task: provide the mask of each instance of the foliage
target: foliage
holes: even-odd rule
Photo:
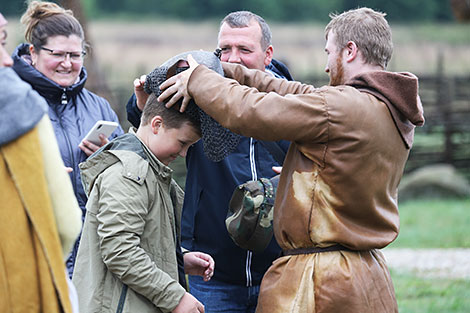
[[[421,0],[407,1],[394,1],[372,0],[347,0],[344,2],[350,2],[355,4],[349,6],[348,9],[360,6],[367,6],[387,13],[389,21],[411,22],[422,21],[444,21],[452,19],[449,1],[438,1]]]
[[[399,272],[391,270],[391,274],[399,307],[399,312],[406,313],[438,313],[442,312],[453,313],[459,313],[470,312],[470,299],[468,296],[468,290],[470,290],[470,280],[457,280],[437,278],[427,278],[417,277],[409,273]]]
[[[425,200],[409,201],[399,204],[400,222],[400,232],[398,238],[389,246],[395,248],[470,248],[470,216],[470,199],[464,200]]]
[[[0,8],[0,13],[1,13],[6,16],[14,15],[18,16],[22,14],[26,9],[26,5],[25,1],[11,0],[3,0],[1,5]]]
[[[385,1],[381,0],[291,0],[240,0],[236,1],[218,0],[175,0],[171,1],[159,0],[81,0],[88,16],[93,18],[112,15],[126,15],[140,18],[144,16],[157,16],[167,18],[173,18],[199,20],[210,18],[220,19],[231,11],[242,10],[249,10],[258,14],[271,21],[295,22],[304,21],[327,21],[330,12],[342,12],[356,7],[367,6],[387,13],[390,21],[404,21],[408,22],[421,21],[448,21],[453,20],[449,1],[435,0],[416,0],[412,1],[404,0]],[[24,1],[12,0],[2,0],[2,14],[9,15],[21,15],[25,7]]]
[[[388,13],[391,20],[399,21],[430,20],[452,20],[449,4],[444,6],[442,0],[418,0],[414,1],[400,0],[391,1],[369,0],[319,0],[315,1],[307,0],[243,0],[235,1],[213,0],[185,0],[163,1],[133,0],[118,0],[111,2],[103,0],[95,0],[95,6],[101,14],[107,13],[130,12],[137,14],[152,14],[161,16],[193,19],[197,20],[207,18],[220,18],[229,12],[239,10],[249,10],[259,14],[269,20],[286,21],[290,22],[319,20],[324,22],[328,20],[328,13],[336,11],[340,12],[361,6],[368,6]]]

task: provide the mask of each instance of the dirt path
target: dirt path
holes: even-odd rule
[[[403,270],[410,271],[420,276],[431,277],[470,279],[470,249],[405,249],[387,248],[382,250],[389,267],[396,270]]]

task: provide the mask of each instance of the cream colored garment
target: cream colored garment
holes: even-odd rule
[[[43,156],[45,175],[51,200],[57,227],[62,247],[63,256],[65,261],[73,246],[73,245],[79,234],[82,226],[81,217],[81,211],[73,191],[73,187],[62,160],[50,119],[46,114],[37,125],[41,150]]]

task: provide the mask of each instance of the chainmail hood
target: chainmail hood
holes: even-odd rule
[[[205,155],[211,160],[215,162],[219,162],[229,155],[237,146],[240,139],[240,135],[232,133],[231,131],[221,126],[220,124],[198,107],[196,103],[191,99],[185,112],[195,119],[200,121],[203,147]],[[153,93],[157,96],[161,94],[159,87],[165,80],[187,69],[187,67],[178,67],[178,62],[182,60],[187,60],[187,57],[190,53],[198,63],[207,67],[224,76],[223,69],[219,59],[214,53],[205,51],[190,51],[174,56],[148,74],[145,82],[144,89],[147,93]]]

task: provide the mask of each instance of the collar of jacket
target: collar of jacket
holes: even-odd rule
[[[173,170],[169,167],[161,162],[150,150],[146,145],[136,134],[137,129],[133,127],[129,129],[129,134],[130,134],[134,135],[141,144],[142,148],[143,153],[144,152],[149,163],[163,178],[166,178],[171,177]]]
[[[62,95],[65,91],[68,100],[81,92],[87,79],[87,73],[85,67],[83,67],[77,82],[72,85],[64,88],[48,78],[31,65],[31,57],[29,53],[29,44],[23,43],[16,48],[12,56],[14,61],[13,68],[18,75],[25,81],[29,83],[39,94],[51,102],[60,104]]]
[[[266,70],[269,70],[276,76],[274,77],[287,79],[288,81],[292,81],[293,79],[286,65],[282,63],[282,62],[278,60],[273,58],[268,66],[266,66]]]
[[[145,145],[136,135],[132,128],[129,133],[118,137],[99,149],[84,162],[79,165],[81,173],[81,177],[85,192],[89,195],[96,179],[102,172],[115,163],[121,162],[123,166],[123,170],[122,174],[127,178],[132,180],[141,185],[145,182],[149,168],[152,167],[164,180],[171,181],[172,169],[165,165],[156,158]],[[136,154],[141,157],[141,162],[136,162]]]

